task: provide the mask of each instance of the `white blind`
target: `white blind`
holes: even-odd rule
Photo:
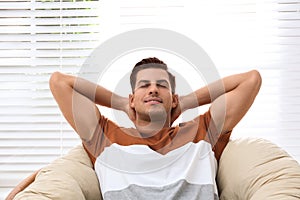
[[[61,115],[52,97],[48,87],[48,78],[53,71],[58,70],[68,73],[77,73],[86,57],[98,43],[100,36],[100,28],[114,35],[125,30],[147,27],[158,27],[174,30],[184,34],[199,43],[206,51],[214,62],[221,76],[232,74],[256,68],[261,72],[263,79],[263,85],[255,103],[246,116],[234,130],[233,138],[249,136],[261,137],[269,139],[285,149],[300,162],[300,100],[300,67],[299,51],[300,43],[300,2],[288,0],[199,0],[142,0],[114,0],[94,1],[60,1],[50,0],[40,1],[28,0],[12,1],[0,1],[0,190],[0,199],[6,195],[21,179],[63,154],[80,141]]]
[[[0,2],[0,199],[4,199],[6,195],[16,184],[34,171],[44,166],[80,142],[73,131],[63,118],[49,90],[48,81],[51,73],[57,70],[69,73],[76,73],[83,62],[97,44],[100,29],[99,18],[99,1],[95,0],[8,0]]]
[[[300,61],[299,57],[300,43],[300,17],[299,13],[300,5],[300,1],[285,1],[281,0],[253,1],[249,0],[243,1],[231,0],[229,1],[201,1],[201,3],[191,8],[193,12],[195,19],[198,19],[199,28],[197,32],[199,40],[203,45],[215,63],[221,75],[223,76],[255,68],[261,72],[263,80],[262,88],[253,106],[243,120],[238,124],[233,133],[233,138],[249,136],[266,138],[274,142],[285,149],[300,163],[300,147],[299,143],[300,139],[300,92],[299,88],[300,82]]]

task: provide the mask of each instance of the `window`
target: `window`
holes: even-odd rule
[[[194,40],[205,49],[214,62],[221,76],[237,73],[255,68],[261,72],[263,79],[263,85],[255,103],[249,112],[233,132],[233,138],[253,136],[269,139],[285,149],[300,162],[299,132],[300,128],[300,79],[299,60],[300,38],[300,1],[268,0],[262,1],[248,0],[244,1],[234,0],[219,1],[215,0],[188,1],[178,0],[109,0],[105,1],[93,0],[2,0],[0,4],[0,178],[0,199],[4,198],[19,181],[63,154],[81,142],[62,116],[49,90],[48,81],[51,73],[58,70],[67,73],[76,74],[86,58],[105,36],[115,35],[120,32],[140,28],[151,27],[171,29],[179,32]]]
[[[0,199],[4,199],[9,190],[25,177],[61,155],[76,144],[80,142],[70,127],[64,120],[49,90],[48,81],[51,73],[57,70],[69,73],[76,73],[85,59],[98,44],[100,28],[99,19],[99,0],[20,0],[12,1],[0,1],[0,94],[0,178]]]

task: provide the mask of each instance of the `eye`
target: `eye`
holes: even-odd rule
[[[160,87],[167,88],[167,85],[162,83],[158,83],[157,86]]]
[[[158,86],[156,87],[169,88],[169,86],[168,82],[164,81],[160,81],[159,83],[158,81],[156,85]]]
[[[144,84],[140,84],[139,87],[140,88],[145,88],[149,86],[151,84],[149,83],[142,83]]]

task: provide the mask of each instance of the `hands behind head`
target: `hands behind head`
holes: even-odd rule
[[[179,117],[181,113],[181,109],[179,104],[174,108],[172,109],[171,114],[171,126],[175,120]]]
[[[182,97],[179,97],[178,99],[178,103],[176,107],[171,110],[171,126],[177,118],[185,111],[181,110],[183,109],[182,104],[183,100],[182,102]]]
[[[125,111],[129,118],[134,124],[136,120],[136,112],[128,103],[126,106],[126,111]]]

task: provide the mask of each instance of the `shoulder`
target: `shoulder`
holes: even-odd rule
[[[211,116],[209,111],[206,112],[189,121],[183,122],[178,124],[175,128],[177,131],[176,135],[185,138],[183,139],[191,142],[197,143],[202,140],[206,140],[207,135],[211,128],[209,127],[213,127],[213,122],[211,126]]]
[[[214,151],[216,159],[219,160],[220,157],[224,149],[229,141],[231,135],[231,131],[221,134],[217,129],[214,121],[211,115],[210,110],[208,110],[208,111],[200,115],[193,119],[193,120],[181,123],[178,125],[182,132],[182,133],[193,136],[193,142],[198,142],[202,140],[204,140],[209,143],[210,143],[213,151]]]

